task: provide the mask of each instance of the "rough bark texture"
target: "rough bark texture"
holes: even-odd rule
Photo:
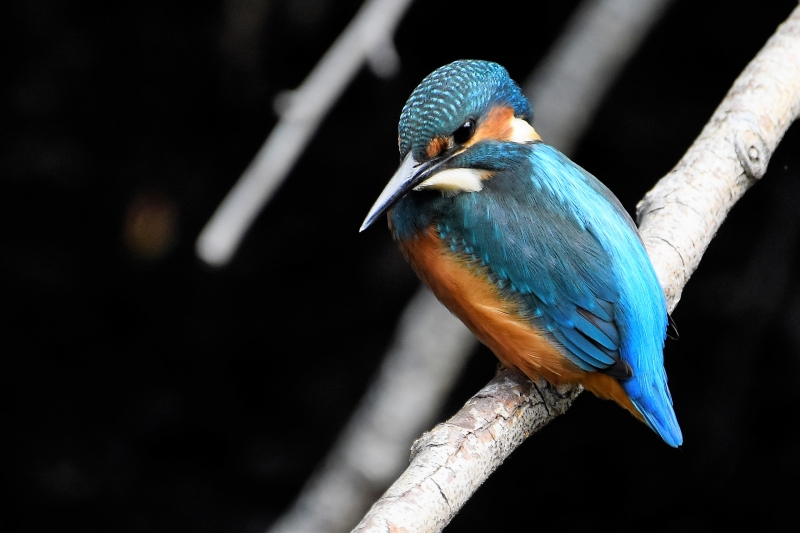
[[[546,382],[533,383],[525,377],[508,370],[502,370],[455,415],[418,439],[412,448],[410,466],[373,507],[368,515],[354,531],[359,532],[441,531],[469,498],[477,488],[476,479],[484,480],[530,435],[564,412],[579,393],[581,388],[557,390]]]
[[[738,78],[698,138],[674,169],[648,193],[638,208],[642,234],[672,309],[678,303],[682,289],[697,266],[703,253],[733,205],[756,180],[763,176],[771,155],[800,110],[800,8],[797,8]],[[472,399],[452,418],[416,442],[410,466],[374,506],[354,531],[359,532],[434,532],[442,530],[471,495],[522,441],[569,407],[578,390],[554,391],[548,386],[526,384],[526,380],[510,373],[502,373]]]
[[[753,184],[765,174],[770,157],[800,110],[800,14],[796,8],[792,14],[738,78],[699,136],[681,160],[644,198],[637,207],[641,233],[654,264],[671,309],[678,303],[684,286],[697,267],[705,250],[732,207]]]

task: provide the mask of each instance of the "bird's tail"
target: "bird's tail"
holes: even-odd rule
[[[651,384],[651,390],[646,394],[641,394],[641,391],[628,391],[627,382],[622,385],[629,394],[631,401],[644,418],[645,423],[659,435],[669,446],[678,447],[683,443],[683,436],[674,412],[671,395],[665,381],[660,384]]]
[[[634,379],[621,381],[600,372],[585,373],[581,383],[585,388],[601,398],[613,400],[651,428],[668,444],[674,447],[680,446],[683,440],[682,433],[677,421],[672,405],[672,399],[664,377],[663,386],[652,384],[652,390],[645,394],[640,388],[643,385]]]

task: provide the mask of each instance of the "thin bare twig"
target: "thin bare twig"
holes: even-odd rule
[[[389,75],[399,68],[399,60],[391,42],[395,28],[412,0],[367,0],[351,22],[297,89],[280,99],[285,107],[278,122],[252,161],[201,232],[196,243],[197,254],[204,261],[215,266],[222,266],[230,260],[244,235],[261,209],[292,168],[323,119],[366,60],[378,75]]]

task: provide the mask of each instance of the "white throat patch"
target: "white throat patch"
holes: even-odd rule
[[[491,172],[486,170],[465,168],[455,168],[441,171],[419,184],[414,190],[434,189],[441,191],[444,195],[449,196],[462,192],[477,192],[482,190],[483,186],[482,181],[490,176]]]

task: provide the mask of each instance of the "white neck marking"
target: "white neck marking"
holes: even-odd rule
[[[441,191],[444,196],[451,196],[463,192],[477,192],[483,189],[483,180],[489,177],[490,171],[480,169],[462,168],[454,168],[440,171],[418,185],[415,190],[433,189]]]

